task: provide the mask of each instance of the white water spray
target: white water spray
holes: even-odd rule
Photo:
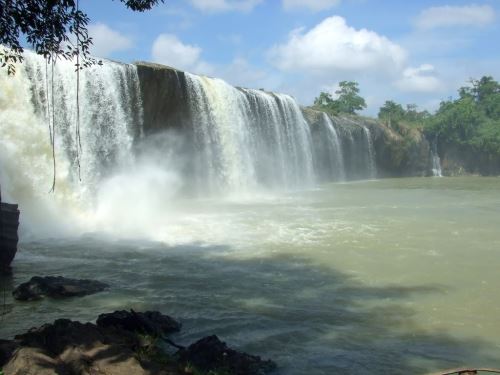
[[[201,156],[198,160],[198,174],[200,189],[208,187],[211,192],[241,193],[261,187],[293,189],[313,186],[314,178],[311,137],[309,128],[296,102],[287,95],[267,93],[259,90],[237,89],[220,80],[202,77],[186,73],[186,77],[189,100],[197,142]]]
[[[345,180],[345,169],[343,153],[341,142],[334,125],[332,121],[329,116],[325,113],[323,113],[323,120],[326,125],[327,129],[328,145],[330,146],[328,150],[328,154],[330,159],[330,164],[333,170],[334,175],[338,175],[341,181]]]
[[[369,177],[371,179],[375,179],[377,176],[377,169],[375,161],[375,154],[371,133],[368,127],[364,125],[362,125],[362,127],[365,137],[367,149],[367,158],[366,163],[368,167]]]
[[[437,140],[433,142],[430,149],[431,155],[432,168],[432,172],[434,177],[442,177],[441,161],[439,155],[437,151]]]
[[[81,182],[78,174],[76,124],[76,76],[74,64],[68,61],[58,61],[53,68],[41,57],[26,51],[24,63],[16,68],[16,76],[8,76],[3,70],[0,75],[0,152],[2,188],[5,198],[21,204],[23,222],[32,229],[44,228],[48,222],[57,223],[57,232],[63,231],[61,225],[76,226],[74,222],[70,224],[68,218],[85,221],[95,201],[94,197],[100,183],[115,170],[129,166],[133,160],[132,149],[133,134],[142,124],[142,108],[137,74],[134,66],[109,62],[82,71],[80,75],[80,105],[81,149],[79,153],[81,169]],[[56,168],[56,189],[54,194],[49,194],[53,176],[52,159],[52,150],[49,133],[49,125],[53,127],[55,134]]]

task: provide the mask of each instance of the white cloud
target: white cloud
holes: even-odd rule
[[[334,7],[339,4],[341,0],[282,0],[282,4],[285,10],[303,9],[305,8],[310,10],[314,12],[330,9]]]
[[[91,48],[91,53],[96,56],[101,57],[108,57],[115,52],[130,49],[133,45],[132,40],[106,25],[102,23],[97,23],[95,24],[90,24],[88,27],[89,36],[93,37],[93,44]]]
[[[462,6],[448,6],[433,7],[423,10],[417,18],[415,23],[418,29],[427,30],[444,27],[465,26],[470,26],[481,27],[493,23],[495,19],[495,11],[491,6],[487,5],[474,5]]]
[[[160,34],[155,40],[152,47],[152,57],[153,61],[179,69],[204,74],[210,74],[212,70],[211,65],[202,60],[201,57],[202,49],[195,45],[185,44],[172,34]]]
[[[405,92],[411,92],[428,93],[441,91],[444,87],[443,83],[436,77],[436,72],[434,66],[429,64],[424,64],[417,67],[408,67],[403,72],[403,77],[395,83],[396,87]]]
[[[271,61],[280,69],[286,71],[304,71],[308,73],[325,74],[330,74],[334,71],[355,72],[363,72],[369,70],[379,72],[383,71],[387,72],[400,71],[405,62],[407,53],[403,48],[386,38],[366,29],[357,30],[347,25],[343,17],[335,16],[327,18],[307,32],[303,28],[292,31],[287,42],[273,47],[269,53]]]
[[[218,12],[235,11],[247,12],[251,11],[254,7],[261,3],[264,0],[189,0],[190,3],[196,8],[202,11],[212,13]]]

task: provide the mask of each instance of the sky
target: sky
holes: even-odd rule
[[[420,109],[437,110],[440,102],[456,96],[458,88],[484,75],[490,75],[500,81],[500,0],[467,1],[455,0],[170,0],[148,12],[138,13],[129,10],[118,0],[80,0],[80,6],[91,18],[89,31],[94,40],[93,55],[124,62],[143,61],[156,62],[194,73],[221,78],[233,85],[292,94],[301,105],[310,105],[322,90],[334,94],[340,81],[353,80],[359,83],[360,95],[364,97],[368,106],[364,114],[375,115],[386,100],[393,100],[404,105],[417,104]]]

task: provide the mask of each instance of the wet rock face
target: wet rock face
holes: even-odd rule
[[[0,273],[5,274],[10,274],[10,265],[17,251],[19,217],[20,213],[17,205],[5,203],[1,202],[1,195],[0,197]]]
[[[44,297],[59,298],[82,296],[96,293],[102,291],[108,287],[108,285],[99,281],[83,279],[72,279],[59,276],[55,277],[51,276],[43,277],[36,276],[31,278],[31,280],[18,286],[12,293],[15,299],[23,301],[28,301],[40,299]]]
[[[199,371],[203,373],[218,372],[236,375],[261,375],[266,374],[276,369],[276,364],[270,360],[264,360],[259,357],[240,352],[230,348],[216,336],[212,335],[201,339],[178,353],[180,362],[192,365]]]
[[[438,150],[441,161],[442,173],[446,176],[457,176],[470,174],[488,176],[496,176],[500,175],[500,156],[492,155],[485,153],[464,145],[457,145],[444,142],[438,142]]]
[[[366,151],[367,144],[365,136],[362,131],[364,127],[369,129],[373,148],[377,173],[376,177],[425,176],[431,174],[430,146],[421,129],[404,126],[399,126],[394,128],[380,121],[357,116],[338,115],[330,117],[338,134],[342,148],[346,171],[345,175],[348,180],[366,178],[366,159],[363,155]],[[320,167],[326,163],[320,158],[325,152],[324,142],[328,142],[325,132],[325,127],[322,121],[322,112],[309,108],[304,108],[303,113],[311,128],[314,146],[315,159],[319,162]]]
[[[188,103],[188,96],[185,73],[169,67],[156,64],[141,62],[137,62],[136,64],[140,84],[144,117],[143,122],[146,135],[174,128],[181,129],[190,123],[190,115]]]
[[[96,324],[102,328],[114,327],[131,332],[137,332],[153,336],[161,337],[181,330],[181,324],[172,318],[155,311],[138,312],[122,310],[111,313],[99,315]]]

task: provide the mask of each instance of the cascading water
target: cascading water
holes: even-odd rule
[[[196,140],[200,150],[200,156],[197,160],[199,185],[206,191],[207,183],[211,192],[220,191],[238,193],[261,186],[291,189],[313,186],[314,178],[311,137],[309,128],[297,104],[290,96],[267,93],[259,90],[239,89],[233,87],[221,80],[198,76],[186,73],[187,88]]]
[[[432,171],[434,177],[442,177],[442,174],[441,163],[439,155],[437,151],[437,140],[435,140],[432,144],[430,149],[431,153]]]
[[[362,127],[366,142],[367,156],[366,160],[366,164],[368,167],[369,178],[372,179],[376,178],[377,174],[377,170],[375,160],[375,153],[372,140],[371,133],[368,127],[364,125],[362,125]]]
[[[9,77],[2,71],[0,77],[2,89],[0,99],[0,152],[2,191],[5,198],[22,204],[24,221],[48,221],[43,216],[49,211],[54,211],[63,206],[66,213],[73,211],[80,214],[88,209],[93,203],[93,198],[103,178],[118,168],[129,166],[133,158],[132,149],[133,134],[142,126],[142,108],[137,74],[135,66],[108,62],[85,70],[80,73],[80,142],[76,136],[76,75],[73,63],[59,60],[54,66],[46,65],[45,59],[26,51],[24,63],[19,65],[15,76]],[[54,194],[48,194],[53,179],[52,156],[49,126],[55,134],[56,170],[56,189]],[[80,161],[81,173],[79,173],[77,155]]]
[[[334,125],[332,121],[329,116],[325,113],[323,113],[323,120],[326,125],[327,130],[328,146],[329,144],[328,153],[329,157],[333,175],[338,177],[341,181],[345,179],[345,169],[342,146],[338,135]]]

